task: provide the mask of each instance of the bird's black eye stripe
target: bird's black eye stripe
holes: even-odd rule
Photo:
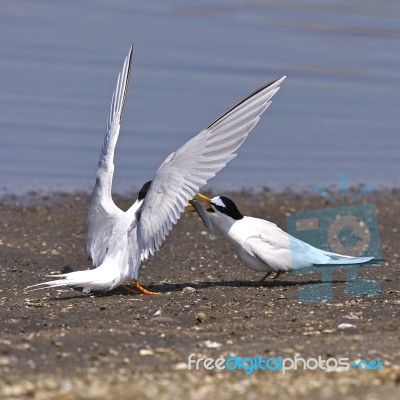
[[[219,203],[215,203],[211,202],[212,206],[220,212],[227,215],[236,220],[239,220],[243,218],[243,216],[238,209],[235,204],[232,200],[226,197],[222,196],[219,197],[219,198],[223,204]]]
[[[215,204],[216,203],[212,203],[213,207],[218,210],[218,211],[222,213],[227,214],[227,208],[223,206]]]

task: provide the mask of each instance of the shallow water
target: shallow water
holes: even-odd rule
[[[362,0],[344,1],[204,1],[140,2],[128,0],[112,1],[75,1],[64,2],[19,0],[3,2],[0,27],[0,117],[2,145],[0,149],[0,187],[3,192],[21,193],[30,190],[89,190],[93,183],[109,105],[117,76],[130,44],[135,42],[134,71],[116,156],[115,192],[127,192],[149,180],[163,159],[235,102],[265,83],[287,73],[288,77],[270,108],[239,151],[239,156],[210,182],[210,186],[233,189],[258,186],[308,188],[335,184],[340,173],[347,172],[350,185],[366,181],[375,187],[399,185],[399,147],[398,116],[400,100],[399,4],[397,0],[376,2]]]

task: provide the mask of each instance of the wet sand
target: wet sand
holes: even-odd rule
[[[321,303],[299,303],[298,292],[305,284],[320,284],[321,274],[288,275],[259,287],[253,285],[261,276],[243,266],[235,256],[230,245],[220,238],[210,242],[199,219],[193,214],[183,216],[158,253],[146,263],[139,280],[146,288],[160,292],[160,296],[129,295],[119,290],[96,296],[70,289],[23,292],[23,287],[44,281],[44,276],[62,271],[90,268],[91,264],[86,255],[84,224],[89,196],[82,194],[56,194],[43,197],[32,195],[22,198],[7,197],[0,203],[0,316],[1,326],[0,349],[0,399],[81,399],[130,398],[258,399],[269,394],[276,399],[299,398],[335,399],[340,398],[397,399],[400,388],[400,251],[400,190],[383,190],[367,195],[364,201],[376,204],[384,261],[380,266],[359,268],[359,278],[379,282],[382,292],[380,296],[351,298],[347,296],[345,271],[334,273],[334,301]],[[278,372],[258,370],[247,376],[245,371],[188,370],[187,359],[194,352],[197,357],[279,357],[348,357],[350,361],[379,359],[384,362],[384,370],[327,372],[320,370]],[[266,190],[258,195],[244,192],[230,194],[244,214],[266,218],[285,228],[285,212],[333,207],[328,201],[310,194],[277,193]],[[116,203],[125,209],[131,204],[130,198],[116,197]],[[355,328],[339,329],[342,323],[353,324]]]

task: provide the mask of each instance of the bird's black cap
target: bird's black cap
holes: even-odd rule
[[[211,205],[220,212],[229,216],[235,220],[239,220],[244,218],[244,217],[240,212],[234,202],[230,199],[224,196],[219,196],[219,197],[212,199],[210,202]]]
[[[139,201],[144,199],[146,196],[151,185],[152,181],[149,181],[145,183],[140,190],[138,195],[138,199]]]

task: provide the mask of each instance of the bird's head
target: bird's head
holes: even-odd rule
[[[141,217],[141,215],[145,198],[150,188],[152,181],[148,181],[143,185],[139,191],[137,199],[134,205],[132,206],[135,211],[136,220],[139,220]]]
[[[152,181],[148,181],[143,185],[138,194],[137,202],[138,201],[144,200],[144,199],[146,196],[148,191],[149,191]]]
[[[197,197],[198,197],[206,203],[208,207],[205,209],[210,213],[223,214],[235,220],[239,220],[243,218],[243,215],[242,215],[233,201],[227,197],[223,196],[216,196],[211,199],[201,193],[197,193]]]

